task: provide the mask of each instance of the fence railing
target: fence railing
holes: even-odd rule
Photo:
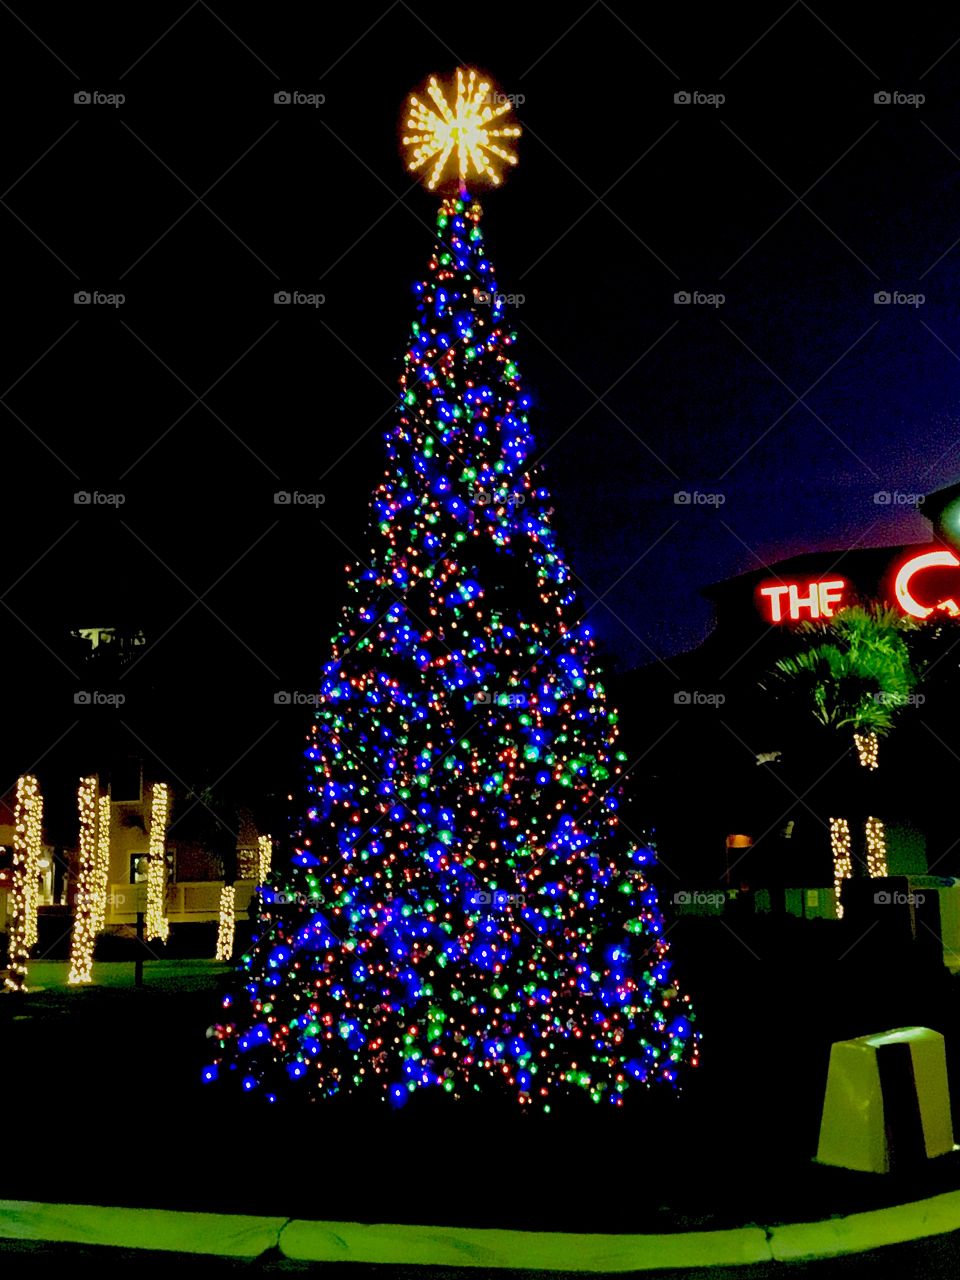
[[[165,908],[166,914],[171,923],[214,921],[219,920],[219,905],[222,880],[171,883],[167,887]],[[146,884],[110,884],[107,899],[106,924],[135,923],[137,912],[146,908]],[[240,880],[235,883],[237,914],[247,911],[255,886],[253,880]]]

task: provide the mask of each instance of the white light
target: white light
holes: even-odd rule
[[[42,799],[36,778],[30,774],[18,777],[15,803],[12,881],[9,898],[8,967],[4,983],[5,989],[12,992],[25,991],[29,953],[37,938],[37,878],[40,867],[40,851],[42,847]]]
[[[273,844],[271,835],[265,834],[258,837],[258,872],[257,885],[264,885],[270,873],[272,861]]]
[[[450,102],[435,77],[430,78],[427,93],[434,105],[430,106],[411,95],[406,125],[417,132],[403,137],[403,145],[413,149],[408,169],[415,172],[434,162],[426,183],[431,191],[449,175],[456,175],[461,187],[471,178],[484,178],[497,186],[502,179],[491,157],[516,165],[516,154],[500,144],[500,140],[515,138],[522,132],[517,126],[493,127],[500,117],[510,111],[512,105],[507,95],[497,94],[487,81],[478,80],[476,71],[457,68],[454,93]]]
[[[834,867],[834,883],[837,918],[841,919],[843,915],[843,908],[841,904],[841,889],[843,880],[852,876],[851,839],[849,825],[845,818],[830,818],[830,833]]]
[[[220,961],[228,961],[232,959],[234,943],[235,923],[235,885],[223,885],[220,892],[219,915],[219,924],[216,955],[216,959]]]
[[[884,825],[881,819],[871,816],[866,819],[866,836],[868,873],[871,878],[886,877],[888,872],[885,830]]]
[[[80,821],[79,840],[79,874],[74,906],[74,920],[71,941],[70,970],[68,977],[68,985],[88,984],[92,979],[92,965],[96,933],[96,879],[97,845],[96,832],[98,779],[94,775],[80,779],[78,794],[78,804]]]
[[[169,922],[165,914],[166,884],[166,873],[165,840],[169,814],[169,790],[166,783],[155,783],[152,788],[152,796],[149,841],[147,885],[147,908],[145,920],[145,939],[166,941],[169,934]]]
[[[97,816],[97,838],[95,872],[93,879],[94,901],[94,934],[101,932],[105,925],[110,859],[110,841],[111,803],[109,794],[99,796]]]

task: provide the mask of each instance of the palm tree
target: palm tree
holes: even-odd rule
[[[828,620],[803,623],[792,633],[794,651],[777,660],[769,683],[780,693],[792,696],[824,728],[849,737],[849,744],[865,774],[859,770],[849,776],[849,801],[854,818],[829,817],[838,918],[842,913],[840,889],[844,879],[864,871],[871,877],[887,875],[885,830],[882,821],[871,812],[870,796],[862,782],[879,768],[879,740],[891,732],[900,710],[907,705],[919,679],[905,635],[918,625],[886,606],[850,606]]]

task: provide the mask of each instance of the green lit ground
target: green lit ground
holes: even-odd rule
[[[212,990],[216,976],[229,971],[230,966],[216,961],[201,959],[150,959],[143,962],[143,984],[152,989],[168,991]],[[66,960],[40,960],[31,962],[28,983],[30,991],[39,994],[47,992],[76,993],[76,988],[69,987],[67,980],[70,965]],[[134,989],[135,963],[121,961],[94,962],[91,988]]]

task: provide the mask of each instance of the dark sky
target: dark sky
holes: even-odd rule
[[[710,626],[701,586],[798,551],[923,539],[927,526],[910,506],[876,503],[876,492],[920,493],[959,478],[960,152],[960,18],[920,3],[888,14],[866,4],[739,6],[515,3],[501,12],[471,6],[182,3],[79,6],[65,16],[16,4],[0,13],[9,66],[0,84],[5,106],[3,403],[8,537],[0,625],[9,683],[4,758],[12,771],[27,767],[78,720],[71,693],[89,682],[64,645],[69,627],[127,621],[146,627],[152,646],[129,679],[124,729],[176,775],[228,769],[244,751],[282,778],[304,715],[274,706],[274,690],[312,688],[343,593],[341,565],[365,548],[366,497],[382,470],[381,440],[412,310],[410,283],[422,273],[432,244],[433,199],[405,175],[397,144],[403,99],[429,75],[467,62],[490,69],[505,92],[522,96],[519,170],[484,201],[487,239],[504,291],[521,293],[519,361],[539,406],[535,423],[567,548],[607,650],[624,667],[695,646]],[[300,512],[273,505],[277,488],[323,491],[324,507]],[[121,510],[76,506],[79,489],[124,494]],[[324,293],[322,307],[275,307],[278,289]],[[124,294],[122,307],[73,305],[77,290]],[[278,90],[324,94],[322,107],[274,104]],[[679,290],[725,295],[723,306],[674,304]],[[926,296],[923,305],[874,305],[879,290]],[[674,103],[677,91],[726,95],[722,106]],[[723,506],[674,503],[679,490],[722,495]],[[922,105],[874,103],[879,91],[925,95]],[[79,90],[126,96],[122,105],[73,102]]]

